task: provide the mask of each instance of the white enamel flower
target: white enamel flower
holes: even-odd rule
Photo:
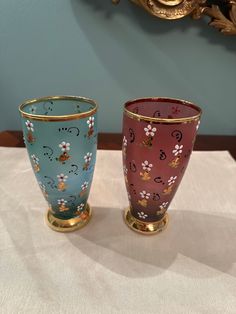
[[[84,157],[85,162],[87,163],[91,161],[92,153],[90,153],[88,152]]]
[[[62,198],[63,199],[58,199],[58,204],[60,205],[64,205],[68,202]]]
[[[176,143],[175,148],[176,149],[172,150],[172,153],[176,156],[181,154],[182,153],[183,145],[179,145],[177,144]]]
[[[125,136],[123,138],[123,146],[126,147],[127,145],[127,140]]]
[[[34,126],[32,122],[28,120],[25,122],[25,123],[28,130],[34,132]]]
[[[163,202],[160,207],[165,208],[166,208],[169,202]]]
[[[46,188],[44,184],[40,181],[39,184],[40,189],[44,192],[46,191]]]
[[[32,156],[31,154],[31,157],[33,161],[35,164],[39,164],[39,158],[36,157],[34,153]]]
[[[149,216],[143,212],[138,212],[138,214],[139,218],[144,219],[145,219]]]
[[[60,175],[57,175],[58,181],[61,182],[66,182],[66,181],[68,177],[68,176],[63,174],[62,172]]]
[[[125,175],[127,175],[128,171],[127,167],[125,166],[123,166],[123,170]]]
[[[70,149],[70,143],[67,143],[64,141],[60,143],[59,146],[63,152],[71,150]]]
[[[140,193],[141,197],[144,199],[149,199],[150,195],[150,193],[149,193],[144,190],[141,192]]]
[[[88,182],[85,181],[81,186],[82,190],[84,190],[88,188]]]
[[[200,121],[199,119],[196,126],[196,130],[198,130],[200,125]]]
[[[78,207],[77,205],[77,210],[80,211],[82,211],[85,205],[83,204],[85,203],[81,203]]]
[[[177,176],[171,176],[168,181],[168,185],[170,185],[174,184],[177,178]]]
[[[155,135],[156,129],[155,127],[151,128],[153,127],[149,124],[148,126],[144,128],[144,129],[146,136],[150,136],[153,137]]]
[[[35,114],[36,112],[36,106],[32,105],[29,109],[29,111],[31,114]]]
[[[150,163],[149,165],[149,163],[146,159],[142,164],[143,170],[145,171],[149,171],[147,172],[151,171],[151,169],[153,166],[154,165]]]
[[[88,127],[91,128],[94,126],[94,117],[89,117],[89,119],[87,121]]]

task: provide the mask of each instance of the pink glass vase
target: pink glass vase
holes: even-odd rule
[[[146,234],[152,234],[162,231],[166,226],[168,222],[168,216],[166,212],[175,194],[185,172],[194,144],[197,130],[200,123],[201,109],[197,106],[189,102],[182,100],[166,98],[143,98],[129,101],[124,105],[123,128],[123,143],[122,147],[124,176],[130,205],[125,211],[125,222],[132,229],[138,232]]]

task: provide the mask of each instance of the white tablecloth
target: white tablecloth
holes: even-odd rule
[[[134,233],[122,221],[122,211],[128,204],[122,172],[121,151],[98,151],[96,169],[89,202],[93,208],[93,216],[91,221],[85,228],[70,234],[55,233],[44,224],[44,213],[47,207],[33,174],[24,148],[1,148],[0,150],[0,273],[0,313],[93,313],[141,313],[145,314],[154,313],[215,313],[236,313],[236,164],[228,152],[194,152],[192,156],[186,173],[169,211],[170,219],[169,225],[163,233],[149,237]]]

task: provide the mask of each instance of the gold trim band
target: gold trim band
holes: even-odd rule
[[[68,120],[81,119],[92,115],[97,112],[98,107],[97,103],[93,100],[89,98],[78,96],[45,96],[47,97],[38,98],[25,101],[24,103],[20,104],[19,109],[20,112],[22,117],[28,118],[32,120],[45,121],[64,121]],[[57,116],[41,115],[27,113],[23,110],[27,105],[41,102],[50,101],[52,100],[72,100],[81,101],[87,103],[88,103],[94,106],[94,108],[82,113],[78,113],[66,115]]]
[[[140,121],[144,121],[160,123],[166,124],[181,123],[190,122],[199,119],[202,113],[202,112],[201,108],[197,106],[190,102],[183,100],[174,98],[164,97],[149,97],[145,98],[138,98],[133,100],[127,101],[124,105],[124,114],[133,119]],[[174,119],[169,118],[149,117],[135,113],[127,109],[128,105],[137,103],[141,102],[145,102],[146,101],[159,101],[159,102],[163,101],[163,103],[168,101],[172,102],[176,104],[180,104],[185,106],[190,107],[198,111],[198,114],[193,116],[180,118],[172,118]]]
[[[72,218],[67,220],[57,218],[51,213],[50,209],[46,212],[45,219],[46,223],[49,227],[55,231],[62,232],[71,232],[80,229],[86,225],[90,220],[92,213],[92,211],[89,204],[87,202],[86,209],[79,217]],[[83,215],[86,217],[81,218],[81,215]]]
[[[152,235],[160,232],[164,230],[167,226],[169,220],[167,212],[161,220],[153,222],[147,222],[141,221],[136,218],[131,214],[130,207],[129,207],[125,209],[124,214],[124,220],[128,227],[132,229],[133,231],[146,235]]]

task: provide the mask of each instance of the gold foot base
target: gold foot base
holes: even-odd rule
[[[49,209],[48,211],[45,218],[46,223],[49,227],[55,231],[60,232],[71,232],[80,229],[86,225],[89,221],[91,217],[91,212],[92,212],[90,207],[88,203],[84,212],[82,213],[80,217],[72,218],[67,220],[59,219],[53,216]],[[83,214],[83,218],[81,217]]]
[[[165,229],[167,225],[169,220],[168,218],[168,214],[166,213],[164,217],[159,221],[155,222],[144,222],[139,220],[132,216],[131,212],[129,207],[125,210],[124,214],[124,218],[125,222],[128,226],[130,228],[134,231],[142,234],[149,235],[155,234],[160,232],[164,230]]]

